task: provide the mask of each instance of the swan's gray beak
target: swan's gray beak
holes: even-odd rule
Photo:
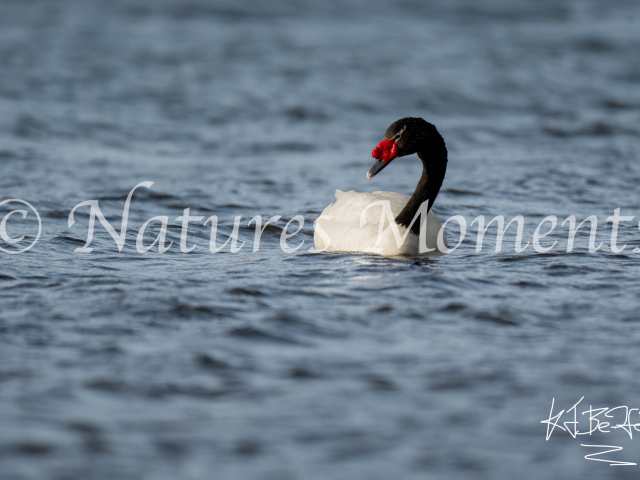
[[[371,167],[367,173],[367,179],[370,180],[378,173],[383,169],[387,166],[386,165],[382,159],[377,159],[373,166]]]

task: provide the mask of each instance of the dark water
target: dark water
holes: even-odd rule
[[[612,459],[640,463],[640,444],[622,432],[574,439],[558,431],[545,443],[545,424],[553,398],[565,410],[585,395],[583,405],[640,407],[639,315],[640,266],[638,218],[620,227],[621,254],[611,253],[607,218],[618,206],[624,215],[639,215],[640,5],[636,2],[381,2],[341,2],[17,1],[2,1],[0,8],[0,197],[31,201],[43,219],[42,237],[28,253],[0,256],[0,477],[4,479],[144,479],[637,478],[640,466],[612,466],[583,459],[590,451],[580,443],[624,446]],[[442,221],[452,215],[525,216],[528,242],[537,223],[546,215],[598,216],[600,252],[588,254],[586,231],[578,235],[574,252],[566,254],[567,226],[546,238],[559,241],[550,254],[514,253],[511,234],[502,253],[494,254],[495,230],[488,234],[484,251],[475,254],[474,226],[459,249],[440,259],[419,261],[359,255],[311,254],[314,221],[337,189],[413,191],[421,167],[416,159],[400,160],[369,183],[365,178],[373,148],[391,122],[409,114],[435,122],[450,148],[449,169],[435,209]],[[208,253],[209,227],[192,225],[188,239],[198,247],[190,254],[178,253],[179,228],[168,229],[174,245],[167,253],[135,253],[136,230],[152,216],[168,215],[172,225],[187,206],[193,215],[220,216],[219,240],[230,234],[234,217],[242,215],[240,238],[247,243],[239,253]],[[94,198],[117,229],[127,191],[142,180],[156,183],[134,195],[126,244],[121,254],[104,228],[97,226],[91,254],[73,254],[86,240],[88,209],[80,209],[74,227],[67,228],[67,216],[75,204]],[[307,218],[302,233],[290,241],[306,243],[296,254],[284,254],[278,243],[284,223],[299,213]],[[254,229],[246,223],[255,215],[284,217],[264,233],[259,252],[251,252]],[[17,237],[18,216],[7,231]]]

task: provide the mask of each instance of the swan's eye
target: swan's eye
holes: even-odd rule
[[[396,142],[399,140],[406,129],[406,126],[405,126],[398,132],[394,135],[393,140],[397,141]]]

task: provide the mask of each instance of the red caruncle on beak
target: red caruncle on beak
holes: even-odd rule
[[[397,156],[397,145],[394,139],[381,141],[372,151],[372,157],[376,159],[380,159],[386,164]]]

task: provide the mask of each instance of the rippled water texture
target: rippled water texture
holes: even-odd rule
[[[640,275],[638,218],[620,227],[622,254],[611,254],[607,217],[619,206],[623,215],[639,215],[640,5],[636,2],[403,1],[399,2],[234,1],[210,3],[171,1],[2,1],[0,7],[0,197],[31,201],[43,219],[39,243],[24,255],[0,255],[0,477],[4,479],[209,479],[638,478],[639,467],[612,467],[584,459],[586,442],[625,446],[611,458],[640,463],[640,439],[628,440],[623,432],[575,439],[559,431],[545,443],[545,424],[553,397],[566,410],[583,396],[587,405],[640,407],[638,306]],[[475,254],[474,227],[456,252],[434,260],[310,253],[314,221],[338,189],[412,191],[421,170],[417,158],[400,159],[370,182],[365,179],[371,152],[392,120],[418,115],[436,124],[449,146],[449,169],[435,209],[440,218],[525,215],[527,238],[546,215],[598,216],[601,252],[588,254],[586,232],[578,236],[574,253],[566,252],[566,225],[547,238],[559,243],[549,254],[515,253],[511,234],[502,253],[494,254],[495,229],[481,252]],[[170,252],[135,253],[136,230],[151,216],[169,215],[171,226],[187,206],[193,215],[220,216],[219,240],[230,234],[234,216],[242,216],[240,239],[248,243],[238,254],[208,252],[209,227],[193,226],[188,240],[198,246],[190,255],[178,253],[178,227],[169,228]],[[156,183],[134,194],[126,246],[121,254],[104,228],[97,227],[92,254],[72,254],[86,240],[88,209],[80,209],[74,227],[67,228],[67,216],[75,204],[94,198],[117,229],[127,191],[142,180]],[[307,218],[302,233],[290,243],[306,242],[296,254],[284,254],[278,243],[284,223],[299,213]],[[246,223],[255,215],[284,217],[264,233],[259,252],[250,251],[255,230]]]

